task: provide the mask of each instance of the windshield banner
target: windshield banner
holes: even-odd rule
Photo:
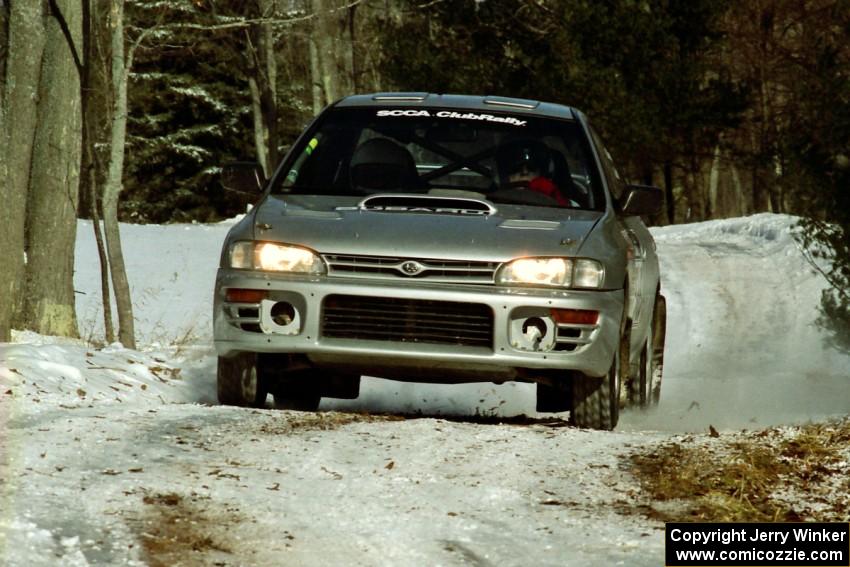
[[[387,109],[377,111],[376,117],[432,117],[482,121],[501,123],[517,126],[525,126],[527,121],[509,116],[499,116],[488,114],[481,114],[470,112],[465,113],[454,111],[436,111],[405,109]]]

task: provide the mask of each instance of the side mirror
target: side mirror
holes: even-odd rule
[[[628,185],[625,192],[619,200],[620,211],[625,216],[633,216],[654,215],[660,213],[663,203],[663,192],[658,187],[639,185]]]
[[[223,187],[227,190],[240,193],[244,193],[255,195],[260,192],[265,184],[266,180],[262,167],[257,162],[233,162],[224,165],[222,168],[221,181]]]

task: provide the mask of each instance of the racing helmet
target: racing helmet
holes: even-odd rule
[[[549,177],[551,176],[552,162],[552,153],[546,144],[540,141],[531,139],[518,139],[506,143],[501,146],[496,155],[502,181],[506,181],[511,175],[525,171]]]

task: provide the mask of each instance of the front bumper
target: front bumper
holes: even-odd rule
[[[345,366],[381,376],[380,369],[431,368],[446,376],[448,382],[480,380],[491,374],[493,381],[516,379],[525,371],[566,369],[577,370],[593,376],[602,376],[608,371],[618,344],[620,323],[623,311],[623,291],[573,291],[469,285],[421,284],[409,279],[388,282],[338,277],[282,275],[222,268],[217,273],[214,303],[214,333],[216,350],[221,357],[241,352],[304,354],[315,365]],[[358,296],[366,298],[394,298],[399,300],[453,302],[488,306],[492,311],[492,346],[472,346],[323,336],[323,303],[331,295]],[[275,302],[287,302],[297,310],[297,319],[285,334],[259,324],[263,310]],[[558,325],[548,316],[552,308],[594,310],[600,313],[595,325]],[[270,299],[262,304],[236,304],[225,301],[228,288],[264,290]],[[531,318],[543,319],[550,331],[541,342],[532,347],[522,334],[522,322]]]

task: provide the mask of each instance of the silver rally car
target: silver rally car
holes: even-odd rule
[[[583,428],[614,429],[622,404],[656,404],[660,390],[666,314],[654,241],[639,216],[657,213],[662,199],[659,189],[625,184],[587,118],[575,108],[511,98],[411,93],[386,93],[347,97],[325,109],[305,131],[268,181],[251,163],[226,167],[224,185],[234,190],[263,192],[258,204],[227,234],[215,285],[214,334],[218,358],[218,398],[225,405],[262,406],[270,392],[277,407],[315,411],[322,397],[357,398],[361,374],[404,381],[449,383],[518,381],[536,383],[538,412],[569,411],[572,422]]]

